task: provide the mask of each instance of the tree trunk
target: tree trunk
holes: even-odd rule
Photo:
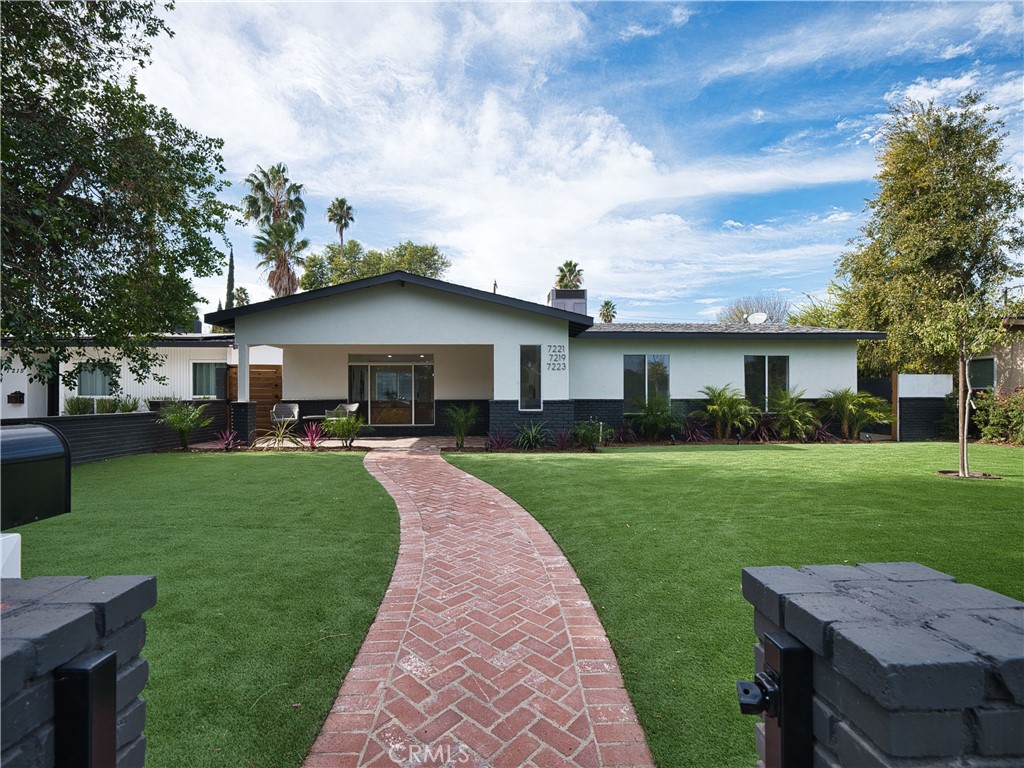
[[[968,450],[967,442],[969,421],[968,404],[967,357],[962,351],[959,357],[958,384],[958,427],[959,477],[969,477]]]

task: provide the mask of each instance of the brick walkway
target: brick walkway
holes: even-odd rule
[[[395,572],[378,614],[304,766],[308,768],[363,766],[459,766],[501,768],[508,766],[654,766],[624,687],[617,664],[593,607],[568,562],[543,528],[513,501],[490,486],[454,468],[433,451],[371,451],[364,464],[396,501],[401,519],[401,545]]]

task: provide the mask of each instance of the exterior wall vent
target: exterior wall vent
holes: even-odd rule
[[[585,315],[587,314],[587,290],[583,289],[562,289],[554,288],[549,292],[548,299],[548,305],[553,308]]]

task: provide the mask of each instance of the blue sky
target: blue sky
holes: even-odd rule
[[[139,75],[140,89],[191,128],[222,138],[232,203],[246,193],[241,181],[259,164],[288,163],[291,178],[306,185],[307,230],[314,252],[337,236],[323,216],[331,199],[344,195],[356,212],[347,236],[382,250],[403,240],[436,243],[454,263],[447,279],[465,285],[542,303],[559,264],[569,258],[582,265],[592,313],[604,298],[616,302],[619,321],[711,321],[725,300],[765,290],[783,291],[796,303],[822,293],[834,273],[834,262],[864,221],[864,201],[873,195],[879,134],[890,105],[908,98],[949,102],[968,89],[984,90],[1007,124],[1007,161],[1024,173],[1023,3],[780,3],[200,3],[180,2],[169,18],[175,37],[155,42],[153,63]],[[255,266],[251,228],[231,227],[237,279],[257,301],[271,296]],[[224,292],[224,277],[195,282],[212,310]]]

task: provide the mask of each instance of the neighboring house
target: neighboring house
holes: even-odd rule
[[[125,363],[120,366],[120,394],[139,398],[142,410],[146,408],[146,401],[152,399],[182,399],[225,398],[223,373],[227,367],[235,365],[237,358],[232,334],[183,333],[164,336],[155,346],[165,359],[153,371],[166,380],[161,383],[152,378],[142,382],[135,381]],[[65,387],[62,382],[30,382],[25,370],[14,370],[3,374],[0,402],[3,418],[34,418],[61,415],[66,398],[80,396],[97,398],[115,395],[110,378],[99,370],[82,371],[74,388]],[[88,339],[84,341],[85,351],[76,355],[73,361],[62,366],[62,372],[93,357],[93,346]],[[280,365],[280,352],[276,350],[259,350],[255,362]]]
[[[776,325],[656,324],[600,323],[587,316],[584,291],[552,292],[547,306],[399,272],[208,314],[205,322],[233,329],[238,350],[238,397],[233,418],[237,429],[252,421],[249,385],[252,349],[262,344],[282,349],[282,400],[299,404],[301,415],[316,415],[343,402],[359,403],[359,413],[380,435],[448,433],[444,410],[449,405],[479,404],[481,417],[477,431],[500,430],[510,434],[518,424],[544,422],[549,429],[570,428],[579,420],[594,418],[616,425],[654,393],[665,395],[684,410],[697,406],[704,385],[735,385],[761,408],[770,389],[792,387],[804,391],[807,399],[822,397],[826,390],[857,386],[857,339],[885,337],[883,333]]]
[[[969,377],[972,388],[976,390],[990,388],[1009,393],[1018,388],[1024,388],[1024,318],[1012,318],[1005,321],[1007,332],[1007,338],[1001,345],[992,350],[988,354],[977,357],[970,362]]]

